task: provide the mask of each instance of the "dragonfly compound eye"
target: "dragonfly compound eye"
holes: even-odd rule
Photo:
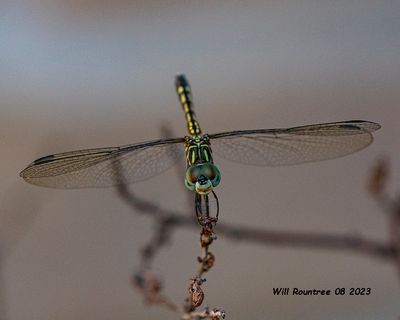
[[[200,172],[202,171],[200,166],[198,165],[194,165],[187,168],[186,173],[186,180],[193,184],[196,183],[196,182],[202,173]]]
[[[185,175],[185,184],[188,189],[192,191],[195,191],[195,185],[198,179],[201,174],[201,170],[199,166],[200,165],[192,165],[187,168]]]
[[[216,166],[210,163],[203,163],[199,164],[193,165],[187,168],[185,178],[185,184],[188,189],[192,191],[195,191],[200,194],[207,194],[212,191],[213,188],[217,186],[220,182],[221,178],[220,173]]]
[[[218,185],[219,185],[221,179],[221,175],[218,169],[214,164],[210,163],[205,163],[201,165],[201,173],[211,181],[213,187],[215,187]]]

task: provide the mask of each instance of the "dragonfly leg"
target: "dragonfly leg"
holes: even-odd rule
[[[219,202],[217,197],[214,191],[212,191],[213,199],[208,195],[201,195],[196,193],[195,198],[195,206],[196,216],[198,221],[201,226],[204,226],[210,223],[214,224],[218,221],[219,211]]]
[[[217,196],[215,192],[213,190],[212,193],[215,200],[216,206],[216,218],[218,221],[219,213],[219,201]]]

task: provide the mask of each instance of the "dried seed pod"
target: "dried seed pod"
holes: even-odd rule
[[[212,229],[209,229],[203,228],[200,237],[200,243],[201,247],[206,247],[210,245],[216,238]]]
[[[203,265],[202,270],[203,268],[203,272],[206,272],[210,270],[213,266],[215,262],[215,255],[210,252],[208,252],[206,257],[202,261]]]
[[[192,306],[196,308],[200,306],[202,304],[204,297],[204,293],[202,289],[201,288],[201,284],[206,280],[199,278],[194,278],[196,279],[192,279],[192,281],[188,289],[190,302]]]
[[[210,320],[218,320],[225,319],[226,314],[224,310],[216,308],[212,310],[211,310],[209,314],[210,314]]]

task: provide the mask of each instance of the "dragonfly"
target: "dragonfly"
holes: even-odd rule
[[[210,215],[210,203],[216,203],[215,219],[218,219],[219,207],[218,199],[214,191],[221,181],[221,174],[214,162],[214,153],[225,159],[245,164],[259,166],[273,166],[292,165],[341,157],[363,149],[373,142],[372,133],[381,127],[378,123],[360,120],[354,120],[308,125],[286,128],[241,130],[207,134],[203,133],[195,114],[190,84],[184,75],[178,75],[175,79],[176,92],[185,115],[188,135],[183,137],[156,140],[115,147],[98,148],[66,152],[41,157],[30,164],[19,174],[25,181],[35,185],[54,188],[67,188],[106,187],[139,182],[151,178],[164,172],[185,156],[186,170],[184,176],[184,183],[187,188],[195,193],[195,210],[199,222]]]

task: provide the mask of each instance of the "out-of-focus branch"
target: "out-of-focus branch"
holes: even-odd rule
[[[160,305],[164,306],[169,310],[177,312],[180,308],[174,303],[166,296],[162,292],[163,287],[161,282],[156,275],[148,270],[144,270],[141,272],[136,274],[133,279],[133,284],[141,293],[144,298],[145,303],[152,305]]]
[[[386,159],[381,159],[374,167],[371,172],[368,188],[371,194],[382,209],[387,214],[388,236],[388,242],[393,251],[397,269],[400,277],[400,194],[394,197],[390,196],[387,190],[387,181],[390,175],[388,160]]]
[[[302,232],[278,230],[272,230],[222,223],[220,222],[216,228],[219,234],[231,240],[247,242],[262,245],[270,245],[292,247],[297,247],[328,250],[335,250],[350,251],[379,258],[388,259],[393,259],[399,250],[387,243],[375,240],[371,240],[358,235],[344,234],[330,234],[315,232]],[[187,228],[199,228],[197,221],[194,216],[188,216],[183,213],[178,213],[174,211],[168,210],[156,205],[152,202],[137,197],[133,192],[128,190],[127,186],[121,185],[117,190],[122,199],[134,210],[142,214],[148,214],[168,222],[171,229],[180,227]]]

